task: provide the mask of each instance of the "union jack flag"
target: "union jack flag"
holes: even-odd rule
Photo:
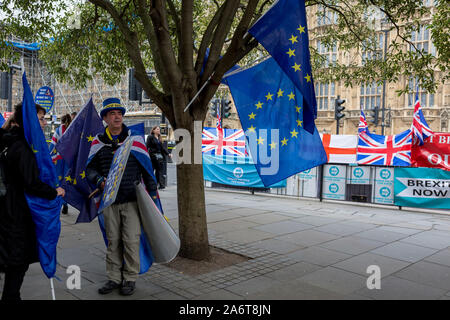
[[[241,129],[226,129],[210,128],[204,127],[202,134],[202,152],[214,155],[232,155],[245,157],[247,153],[246,154],[245,132]]]
[[[387,136],[372,134],[366,131],[359,134],[359,138],[357,152],[357,164],[364,164],[394,166],[410,166],[411,162],[412,132],[409,129],[399,134],[391,136]]]
[[[420,103],[417,91],[416,93],[416,97],[414,111],[413,123],[411,129],[413,133],[414,139],[414,144],[423,145],[425,139],[434,134],[428,125],[426,121],[422,112]]]
[[[368,125],[366,120],[365,115],[362,109],[361,110],[360,119],[358,127],[358,132],[359,134],[365,131],[368,131]]]

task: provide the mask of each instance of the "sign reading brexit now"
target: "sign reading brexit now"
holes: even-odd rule
[[[395,171],[394,194],[395,192],[394,201],[395,205],[402,206],[427,208],[450,209],[450,172],[445,170],[429,168],[401,168],[397,167]]]

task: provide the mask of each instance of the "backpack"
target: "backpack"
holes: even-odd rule
[[[6,148],[0,152],[0,198],[3,198],[6,194],[7,190],[6,171],[6,160],[7,148]]]

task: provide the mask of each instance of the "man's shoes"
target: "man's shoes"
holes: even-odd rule
[[[120,284],[117,283],[111,280],[108,280],[104,286],[98,289],[98,293],[101,294],[107,294],[111,293],[114,289],[116,289],[120,287]]]
[[[60,213],[64,214],[68,214],[68,206],[67,205],[63,205],[62,210],[62,212]]]
[[[122,286],[120,289],[120,294],[125,296],[132,295],[134,292],[136,287],[135,286],[135,282],[133,281],[124,281]]]

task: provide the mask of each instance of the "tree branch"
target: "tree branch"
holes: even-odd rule
[[[239,0],[227,0],[219,21],[214,33],[213,39],[211,45],[210,53],[205,68],[203,75],[200,82],[203,83],[207,80],[212,73],[218,60],[226,37],[229,32],[232,23],[235,15],[239,6],[240,2]]]
[[[171,88],[181,88],[182,73],[177,64],[177,62],[172,45],[170,33],[168,29],[167,13],[165,7],[164,0],[152,0],[152,8],[150,14],[153,24],[154,29],[161,58],[161,60],[167,71],[168,78],[171,83]]]
[[[90,0],[90,2],[102,8],[110,14],[114,21],[118,26],[121,33],[123,34],[124,42],[129,57],[135,67],[135,74],[136,78],[140,83],[144,89],[161,109],[165,112],[170,113],[171,109],[164,97],[164,95],[153,85],[149,79],[141,57],[138,38],[135,32],[131,31],[128,26],[120,17],[120,15],[110,1],[102,0]]]
[[[200,76],[201,69],[202,71],[203,63],[205,58],[206,50],[212,40],[213,34],[214,31],[218,23],[224,9],[225,4],[223,4],[216,12],[212,19],[208,25],[207,28],[204,33],[203,36],[198,52],[197,59],[195,65],[195,70],[198,76],[199,74]]]
[[[170,82],[164,66],[161,60],[160,54],[151,20],[147,13],[145,0],[139,0],[136,7],[138,16],[141,18],[144,28],[150,47],[156,72],[157,72],[158,78],[163,88],[164,92],[170,93]]]

